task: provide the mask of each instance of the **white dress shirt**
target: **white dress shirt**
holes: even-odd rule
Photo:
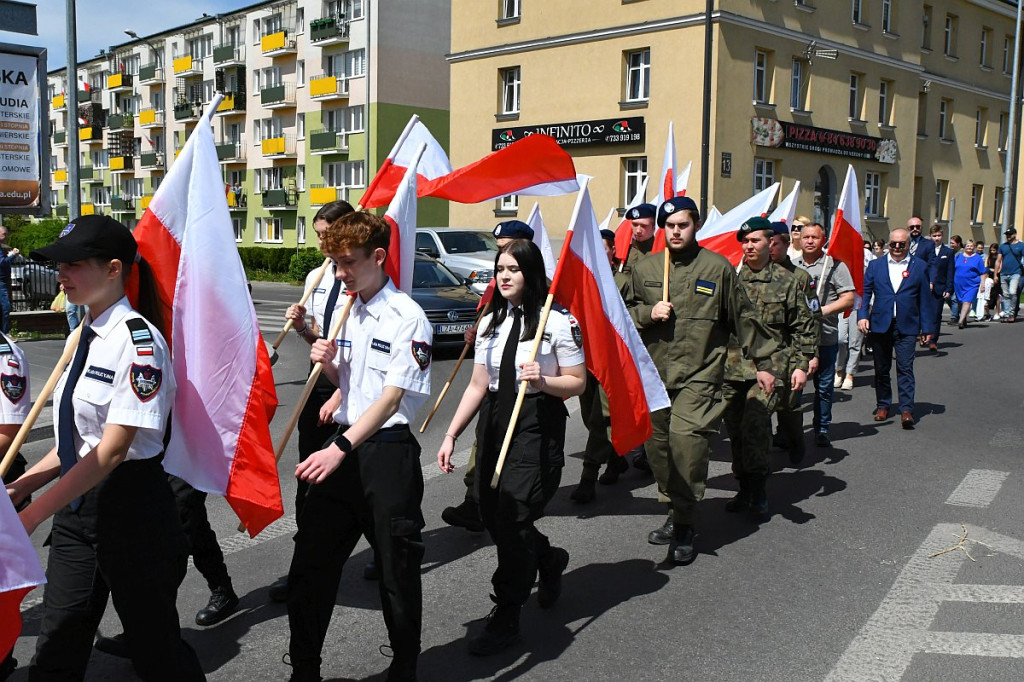
[[[903,281],[908,275],[908,268],[910,257],[906,256],[900,261],[894,260],[891,254],[886,256],[888,268],[889,279],[894,292],[898,292]],[[893,312],[895,316],[896,313],[896,304],[894,299]]]

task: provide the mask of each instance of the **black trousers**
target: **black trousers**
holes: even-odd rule
[[[299,517],[295,548],[288,579],[289,652],[295,675],[309,677],[319,673],[322,649],[335,604],[342,570],[362,534],[368,538],[381,573],[379,587],[383,613],[396,665],[413,669],[420,650],[422,611],[421,565],[424,551],[421,532],[425,525],[421,510],[423,487],[420,448],[407,425],[380,431],[345,457],[341,465],[322,483],[311,486]]]
[[[173,475],[167,475],[174,495],[179,516],[195,566],[207,581],[208,587],[212,591],[218,588],[231,588],[232,584],[217,537],[210,525],[205,504],[207,494],[194,488],[185,481]]]
[[[482,519],[497,549],[498,566],[492,577],[495,598],[502,604],[525,604],[537,578],[538,567],[551,553],[550,541],[533,524],[544,515],[544,508],[558,489],[564,464],[564,443],[567,412],[562,400],[544,393],[529,395],[525,398],[496,490],[490,485],[507,427],[497,414],[497,393],[489,392],[482,403],[477,423],[477,490]]]
[[[85,496],[77,512],[66,506],[53,519],[41,628],[29,673],[29,680],[83,680],[97,628],[110,595],[122,624],[135,671],[145,681],[206,680],[194,651],[181,639],[176,601],[177,590],[187,571],[187,546],[166,475],[157,459],[123,462]]]
[[[321,449],[326,441],[332,437],[337,431],[337,425],[332,422],[323,425],[319,425],[319,412],[321,407],[333,394],[336,388],[322,373],[316,383],[313,390],[300,415],[297,423],[299,462],[303,461],[313,453]],[[295,504],[297,518],[301,510],[310,486],[304,481],[297,479]]]

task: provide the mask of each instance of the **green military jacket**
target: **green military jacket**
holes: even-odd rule
[[[628,275],[639,261],[651,252],[655,239],[653,237],[643,242],[631,241],[630,248],[625,263],[622,269],[623,273]]]
[[[807,371],[810,358],[803,351],[816,343],[817,325],[814,320],[806,294],[802,291],[796,278],[780,265],[770,262],[762,270],[755,272],[743,264],[737,276],[739,285],[752,303],[760,320],[778,346],[772,357],[772,371],[787,387],[793,371],[798,368]],[[730,340],[725,375],[727,380],[740,381],[753,380],[757,374],[753,362],[745,358],[734,336]]]
[[[794,349],[797,354],[802,355],[809,359],[817,356],[817,347],[820,336],[821,313],[816,294],[811,287],[812,279],[807,271],[799,267],[787,256],[785,261],[779,264],[796,278],[799,287],[806,297],[812,313],[814,329],[814,336],[811,344]]]
[[[751,358],[758,370],[772,371],[772,355],[777,351],[777,344],[757,318],[752,304],[737,283],[735,270],[724,257],[700,246],[672,256],[669,277],[669,299],[675,307],[669,321],[656,322],[651,319],[652,309],[663,297],[664,254],[660,252],[640,259],[634,268],[625,301],[631,315],[667,389],[679,389],[692,380],[721,386],[730,334],[735,334],[746,355]]]

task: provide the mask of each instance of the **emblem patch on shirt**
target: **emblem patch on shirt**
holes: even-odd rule
[[[805,296],[807,300],[808,306],[812,312],[812,313],[816,313],[820,311],[820,304],[819,300],[815,297],[811,297],[809,298]]]
[[[583,337],[582,330],[578,322],[574,316],[570,315],[569,317],[570,329],[573,340],[575,344],[578,348],[581,348],[583,344]]]
[[[130,384],[133,391],[142,402],[146,402],[153,398],[158,392],[162,382],[162,370],[149,365],[141,365],[133,363],[130,370]]]
[[[387,354],[391,353],[391,343],[379,339],[373,338],[371,341],[371,350]]]
[[[25,393],[26,383],[26,378],[23,376],[3,374],[0,377],[0,388],[5,396],[14,404],[18,403]]]
[[[714,296],[717,286],[714,282],[698,279],[695,284],[695,293],[707,296]]]
[[[653,287],[660,288],[664,285],[663,284],[662,282],[652,281],[645,281],[644,284],[645,287]]]
[[[905,279],[909,278],[909,272],[908,270],[904,270],[902,273],[902,277]]]
[[[13,368],[18,369],[20,368],[20,363],[16,360],[13,358],[8,358],[7,361],[7,365]]]
[[[151,356],[154,354],[154,350],[153,346],[149,345],[143,346],[137,346],[136,349],[137,354],[141,356]]]
[[[114,384],[115,372],[109,369],[95,366],[89,366],[86,370],[84,376],[87,378],[91,379],[110,385]]]
[[[429,366],[431,358],[431,345],[425,342],[415,341],[411,341],[411,352],[418,365],[422,371],[426,370]]]

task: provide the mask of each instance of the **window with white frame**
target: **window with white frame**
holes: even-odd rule
[[[797,111],[805,111],[807,108],[806,99],[807,89],[806,62],[800,58],[793,58],[791,68],[791,92],[790,109]]]
[[[351,161],[342,163],[344,176],[345,187],[356,188],[365,186],[365,182],[364,161]]]
[[[513,194],[501,197],[498,201],[498,205],[497,210],[503,212],[513,212],[518,211],[519,205],[518,195]]]
[[[888,126],[891,124],[892,102],[892,95],[893,85],[892,81],[882,79],[879,84],[879,99],[878,122],[880,126]]]
[[[755,158],[754,162],[753,181],[753,193],[755,194],[764,190],[771,186],[775,181],[775,161],[766,159]]]
[[[893,14],[894,10],[894,3],[890,0],[882,0],[881,7],[882,11],[881,26],[884,33],[892,34],[893,32],[892,27],[894,23],[894,18]]]
[[[305,113],[297,113],[296,116],[296,137],[301,140],[305,138]]]
[[[991,68],[990,57],[989,51],[992,39],[992,29],[984,26],[981,31],[979,50],[979,66],[986,69]]]
[[[349,132],[364,132],[364,108],[361,106],[351,106],[343,109],[343,114],[345,126],[345,130]]]
[[[301,192],[305,191],[305,165],[297,165],[296,172],[296,187],[297,191]]]
[[[236,243],[243,241],[244,233],[244,224],[243,219],[235,217],[231,219]]]
[[[511,115],[520,113],[520,95],[521,75],[520,66],[499,69],[499,74],[501,82],[501,102],[499,113],[505,115]]]
[[[861,74],[857,73],[850,73],[849,88],[848,118],[855,121],[861,120],[863,95],[862,87]]]
[[[1014,49],[1012,36],[1005,36],[1004,38],[1002,62],[1002,73],[1009,75],[1012,73],[1012,54]]]
[[[641,102],[648,101],[650,96],[650,48],[625,52],[626,77],[625,88],[625,99],[629,102]]]
[[[943,140],[950,140],[952,132],[951,120],[952,112],[952,101],[944,98],[940,100],[939,113],[939,137]]]
[[[1008,123],[1009,116],[1007,112],[1000,112],[999,125],[998,148],[999,152],[1005,152],[1007,147]]]
[[[948,180],[941,179],[937,179],[935,193],[935,221],[944,221],[946,214],[946,204],[948,193]]]
[[[266,242],[279,243],[283,242],[283,219],[272,217],[265,219],[265,225],[266,233],[265,238]]]
[[[957,48],[958,18],[954,15],[948,14],[945,16],[944,31],[944,55],[951,57],[956,57]]]
[[[646,157],[623,158],[623,191],[622,206],[625,208],[631,208],[630,204],[636,196],[643,184],[648,179],[647,161]]]
[[[340,188],[345,186],[345,182],[342,162],[335,162],[333,163],[326,163],[322,164],[321,172],[323,177],[324,183],[326,187]]]
[[[254,243],[260,243],[264,241],[263,218],[258,217],[254,219],[254,224],[253,239]]]
[[[993,200],[993,225],[1000,225],[1002,221],[1002,212],[1004,189],[1003,187],[996,187],[995,190]]]
[[[304,33],[305,29],[305,19],[304,8],[300,7],[296,10],[295,31],[296,34],[300,34]]]
[[[983,185],[972,184],[971,204],[970,219],[973,224],[979,224],[983,221],[983,217],[981,214],[983,203]]]
[[[862,12],[863,11],[862,4],[862,0],[851,0],[851,21],[855,24],[862,24],[863,17]]]
[[[283,176],[281,167],[274,167],[262,169],[263,176],[263,187],[265,191],[281,189],[283,185]]]
[[[297,219],[296,233],[297,243],[300,244],[306,244],[306,218],[300,215]]]
[[[297,60],[296,69],[296,86],[301,87],[305,85],[305,60]]]
[[[254,170],[253,179],[254,180],[253,191],[256,193],[260,193],[263,191],[262,178],[262,172],[258,169]]]
[[[975,130],[975,146],[982,148],[986,146],[987,109],[979,106],[976,111]]]
[[[925,4],[923,6],[922,17],[922,36],[921,47],[927,50],[931,50],[931,33],[932,25],[933,9],[931,5]]]
[[[346,52],[344,56],[345,60],[345,75],[350,78],[362,76],[365,74],[365,50],[361,48],[359,49]]]
[[[762,104],[766,104],[770,103],[771,89],[771,61],[769,52],[756,48],[754,58],[753,91],[753,99],[755,103]]]
[[[884,204],[882,197],[882,189],[881,174],[876,172],[865,172],[865,215],[875,217],[883,215]]]
[[[500,19],[512,19],[521,17],[521,4],[520,0],[500,0]]]

